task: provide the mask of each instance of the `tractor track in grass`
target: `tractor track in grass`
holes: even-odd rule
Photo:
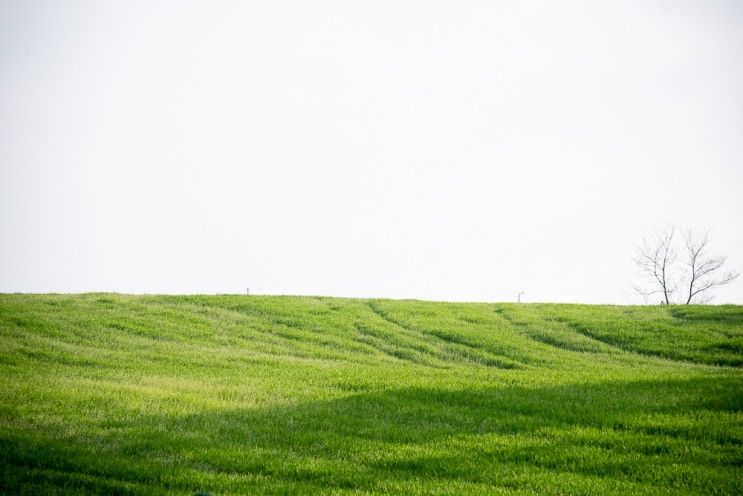
[[[711,363],[674,358],[660,353],[654,353],[649,351],[645,352],[625,347],[607,340],[595,336],[582,326],[565,318],[559,318],[554,321],[566,326],[571,331],[585,338],[602,346],[606,346],[612,351],[636,356],[648,359],[661,360],[677,364],[688,365],[695,365],[719,367],[731,367],[730,365],[715,363]],[[597,353],[602,351],[583,350],[573,349],[545,339],[541,336],[537,336],[527,330],[528,324],[516,321],[513,317],[505,312],[504,309],[499,308],[495,310],[496,314],[502,317],[516,328],[521,330],[526,336],[536,342],[542,343],[565,351],[574,352],[582,352]]]
[[[429,350],[411,345],[397,345],[386,339],[366,326],[356,323],[355,328],[358,334],[357,341],[362,343],[377,351],[383,355],[396,361],[404,361],[414,364],[437,368],[443,368],[442,366],[421,358],[427,357],[436,358]],[[420,360],[417,355],[422,355]]]
[[[570,331],[575,332],[579,334],[600,347],[608,347],[610,350],[596,350],[579,347],[573,347],[568,344],[555,339],[548,338],[541,334],[535,332],[531,332],[529,324],[515,320],[514,317],[508,314],[502,308],[496,308],[495,313],[504,319],[512,326],[529,339],[535,342],[549,346],[564,352],[579,353],[598,353],[612,351],[619,353],[627,352],[627,350],[617,347],[588,335],[576,331],[565,322],[558,321],[568,327]]]
[[[676,358],[659,353],[648,351],[644,352],[624,347],[620,345],[594,336],[581,325],[564,319],[560,321],[573,331],[588,338],[605,344],[606,345],[629,354],[633,354],[642,357],[662,360],[674,363],[688,365],[695,365],[719,367],[725,367],[742,368],[739,366],[729,365],[711,362],[705,362]]]
[[[627,354],[649,359],[657,359],[679,364],[711,365],[698,362],[676,359],[658,354],[643,352],[622,347],[614,343],[595,337],[579,325],[566,319],[556,319],[556,321],[564,325],[573,332],[602,346],[606,346],[613,352]],[[527,331],[528,324],[516,321],[512,316],[507,314],[503,309],[496,309],[496,313],[512,324],[515,328],[520,329],[526,336],[534,341],[560,349],[564,351],[573,352],[591,352],[595,353],[598,351],[580,350],[574,350],[543,339]]]
[[[412,333],[418,335],[425,342],[427,337],[435,339],[443,349],[455,353],[461,361],[479,364],[507,370],[521,367],[523,364],[507,357],[500,359],[492,355],[492,353],[485,349],[474,345],[468,341],[452,335],[443,335],[440,333],[417,328],[400,321],[392,317],[386,312],[371,301],[367,301],[366,304],[369,309],[381,319],[408,333]],[[489,354],[493,357],[484,356],[481,360],[475,355]],[[433,358],[440,361],[443,358],[432,354]]]
[[[232,325],[235,329],[239,329],[249,332],[245,334],[235,334],[234,338],[238,339],[246,343],[258,342],[277,347],[271,354],[279,356],[283,355],[298,358],[306,358],[308,350],[300,350],[295,348],[292,343],[306,342],[318,352],[327,347],[354,354],[366,355],[365,351],[371,351],[376,348],[372,345],[362,341],[357,343],[363,346],[364,350],[351,346],[334,336],[314,333],[311,329],[303,329],[286,324],[282,325],[289,330],[298,329],[307,333],[301,336],[275,330],[268,330],[271,326],[275,326],[276,322],[266,319],[265,315],[230,307],[188,303],[194,309],[207,309],[208,313],[196,312],[201,316],[208,319],[213,323],[221,316],[232,316]]]

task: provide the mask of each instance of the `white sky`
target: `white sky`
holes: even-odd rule
[[[45,1],[0,1],[0,291],[221,293],[250,292],[487,301],[513,300],[524,290],[526,301],[627,302],[633,277],[632,250],[642,232],[671,221],[714,228],[713,246],[729,256],[730,268],[743,269],[743,1],[510,2],[426,1],[323,2]],[[716,302],[743,302],[743,280],[717,292]]]

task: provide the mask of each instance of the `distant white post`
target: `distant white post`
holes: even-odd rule
[[[525,292],[520,292],[517,299],[518,303],[521,303],[521,297],[524,293]]]

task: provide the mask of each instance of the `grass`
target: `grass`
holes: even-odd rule
[[[566,305],[465,304],[300,297],[228,296],[140,296],[90,294],[82,295],[0,295],[0,494],[370,494],[743,494],[743,306],[639,307]]]

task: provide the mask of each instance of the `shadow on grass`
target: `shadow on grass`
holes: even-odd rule
[[[535,489],[556,474],[582,475],[656,487],[679,487],[694,491],[740,492],[743,457],[743,431],[739,414],[743,409],[743,383],[735,377],[629,382],[613,382],[534,388],[515,386],[474,389],[412,388],[367,391],[335,399],[272,408],[193,411],[179,416],[163,415],[128,416],[125,412],[112,412],[99,424],[97,433],[62,439],[54,431],[0,431],[0,461],[4,493],[55,494],[82,492],[90,494],[139,494],[170,490],[191,491],[238,491],[280,493],[378,489],[381,482],[405,483],[425,478],[441,489],[450,484],[477,484],[505,488]]]

